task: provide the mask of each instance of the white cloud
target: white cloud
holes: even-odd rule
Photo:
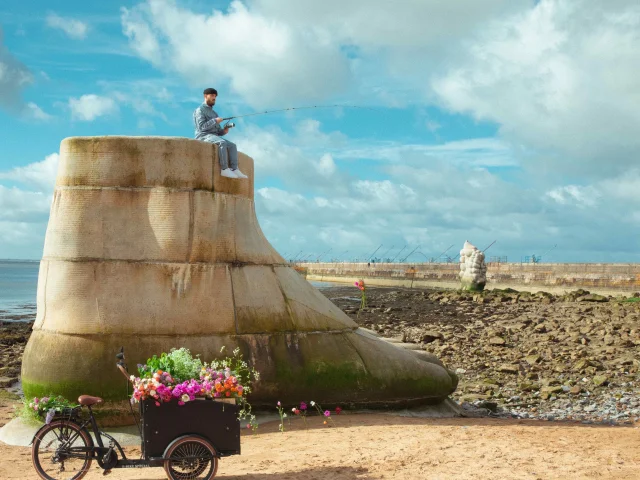
[[[28,223],[32,223],[36,220],[41,222],[46,219],[51,203],[51,196],[40,192],[25,191],[16,187],[8,188],[0,185],[0,220],[5,221],[19,221]]]
[[[181,7],[173,0],[150,0],[131,9],[122,9],[123,33],[129,37],[131,46],[139,55],[161,69],[178,72],[192,84],[210,84],[212,79],[216,79],[216,84],[227,83],[249,103],[255,106],[276,105],[283,101],[303,100],[307,101],[326,97],[345,88],[350,77],[348,60],[325,33],[316,29],[303,28],[280,21],[277,17],[255,14],[239,1],[232,1],[226,13],[214,10],[210,15],[199,14]]]
[[[53,116],[43,111],[38,105],[33,102],[29,102],[26,106],[23,115],[30,119],[41,121],[47,121],[52,120]]]
[[[21,167],[16,167],[8,171],[0,171],[0,250],[2,258],[37,258],[41,256],[45,233],[52,200],[58,162],[59,158],[57,153],[46,156],[44,160]],[[7,182],[14,185],[6,186],[2,182]]]
[[[38,189],[39,194],[43,192],[49,194],[53,193],[59,160],[59,153],[54,153],[45,157],[44,160],[21,167],[16,167],[6,172],[0,172],[0,180],[10,180],[24,184]]]
[[[33,79],[32,75],[26,66],[12,55],[3,43],[3,36],[1,28],[0,31],[0,107],[15,112],[20,112],[24,107],[21,95],[22,90],[32,83]]]
[[[336,171],[336,166],[334,160],[330,154],[324,154],[320,159],[317,165],[316,164],[316,169],[319,174],[325,177],[331,177]]]
[[[46,18],[46,22],[49,27],[61,30],[72,39],[82,39],[86,38],[88,30],[88,25],[81,21],[67,17],[62,17],[54,13],[49,13]]]
[[[355,45],[365,49],[399,47],[405,50],[417,47],[424,47],[443,44],[443,39],[450,41],[464,35],[495,15],[507,13],[528,6],[530,2],[519,0],[459,0],[455,2],[445,2],[438,0],[404,0],[392,8],[386,0],[370,0],[366,2],[346,2],[342,0],[327,0],[320,2],[309,0],[254,0],[247,3],[252,6],[254,15],[262,15],[281,19],[289,23],[299,25],[305,28],[321,29],[338,44]]]
[[[596,206],[600,193],[592,186],[586,187],[574,185],[565,185],[567,186],[558,187],[548,191],[545,195],[551,199],[562,205],[573,204],[582,208]]]
[[[640,83],[636,72],[640,69],[640,5],[630,1],[611,2],[542,0],[532,9],[491,23],[468,44],[466,57],[460,57],[443,73],[434,75],[431,84],[442,105],[452,111],[470,114],[478,119],[496,122],[505,137],[524,144],[540,154],[531,159],[540,167],[568,172],[616,174],[635,162],[640,143],[637,127],[640,122]]]
[[[392,257],[406,246],[401,258],[420,245],[418,251],[408,260],[419,261],[439,254],[453,244],[455,252],[466,238],[484,248],[496,239],[491,254],[508,256],[510,261],[519,261],[523,255],[540,254],[558,244],[549,260],[577,261],[640,260],[640,256],[620,238],[633,238],[640,234],[640,172],[629,172],[618,177],[579,185],[569,182],[564,183],[556,176],[532,179],[514,163],[512,178],[504,178],[475,162],[473,156],[513,156],[512,148],[503,142],[489,139],[472,139],[435,145],[412,145],[411,149],[401,150],[403,145],[371,140],[366,148],[357,146],[363,142],[343,136],[342,149],[350,155],[342,156],[318,146],[306,150],[299,146],[299,135],[304,136],[305,125],[298,125],[292,136],[276,129],[261,130],[251,126],[245,132],[254,142],[249,153],[255,158],[258,182],[268,182],[275,176],[278,187],[256,185],[256,207],[261,225],[268,239],[283,253],[294,255],[300,250],[314,257],[332,247],[329,257],[350,251],[341,258],[362,258],[383,242],[385,250],[394,245],[387,257]],[[373,167],[359,169],[358,178],[343,174],[352,162],[361,162],[363,158],[351,155],[359,151],[381,152]],[[329,155],[337,171],[325,182],[318,172],[321,155]],[[394,148],[401,149],[400,159],[392,154]],[[245,141],[238,141],[241,150],[247,151]],[[308,180],[307,171],[314,172],[315,180]],[[321,125],[317,125],[317,133],[326,135]],[[277,168],[290,165],[295,168]]]
[[[92,121],[99,117],[111,115],[118,112],[119,109],[117,104],[112,98],[100,96],[93,94],[87,94],[77,98],[70,98],[68,103],[73,119],[84,121]]]

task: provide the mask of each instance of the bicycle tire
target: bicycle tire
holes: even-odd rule
[[[44,480],[78,480],[82,478],[88,473],[92,460],[92,455],[88,450],[82,458],[65,458],[65,451],[70,447],[93,447],[93,442],[88,432],[74,422],[66,420],[55,420],[49,424],[43,427],[37,432],[34,438],[32,448],[32,463],[39,476]],[[65,442],[72,438],[75,436],[73,444],[65,446]],[[71,471],[66,470],[70,464]]]
[[[165,471],[169,480],[210,480],[216,475],[218,467],[218,458],[214,447],[204,438],[193,435],[187,435],[177,440],[166,449],[165,458],[171,458],[164,462]],[[186,458],[180,461],[180,457]]]

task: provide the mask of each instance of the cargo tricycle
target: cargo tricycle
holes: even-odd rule
[[[94,459],[107,475],[112,469],[128,468],[164,467],[167,477],[172,480],[208,480],[216,475],[219,458],[240,453],[240,424],[238,416],[240,408],[232,399],[215,400],[202,398],[180,405],[175,401],[164,403],[159,407],[151,400],[142,400],[139,405],[141,422],[139,426],[141,441],[141,459],[129,459],[117,440],[100,429],[96,421],[92,407],[103,402],[101,398],[83,394],[78,400],[79,407],[65,409],[58,413],[36,433],[32,441],[32,461],[38,475],[44,480],[73,480],[83,478],[88,472]],[[124,353],[122,349],[118,356],[117,368],[129,379],[124,358]]]

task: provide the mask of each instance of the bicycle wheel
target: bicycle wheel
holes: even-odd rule
[[[45,480],[77,480],[85,476],[89,469],[92,461],[90,450],[93,443],[87,431],[79,427],[76,423],[63,420],[57,420],[38,431],[34,439],[32,449],[32,460],[34,468],[40,477]]]
[[[218,464],[218,460],[215,450],[211,444],[203,438],[195,436],[186,436],[177,440],[174,444],[169,447],[165,453],[165,458],[170,458],[164,462],[165,472],[170,480],[208,480],[213,478],[217,472]]]

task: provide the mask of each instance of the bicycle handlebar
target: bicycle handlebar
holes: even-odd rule
[[[120,353],[116,354],[116,358],[118,359],[116,366],[129,382],[130,379],[130,375],[127,371],[126,363],[125,365],[124,347],[121,347]]]

